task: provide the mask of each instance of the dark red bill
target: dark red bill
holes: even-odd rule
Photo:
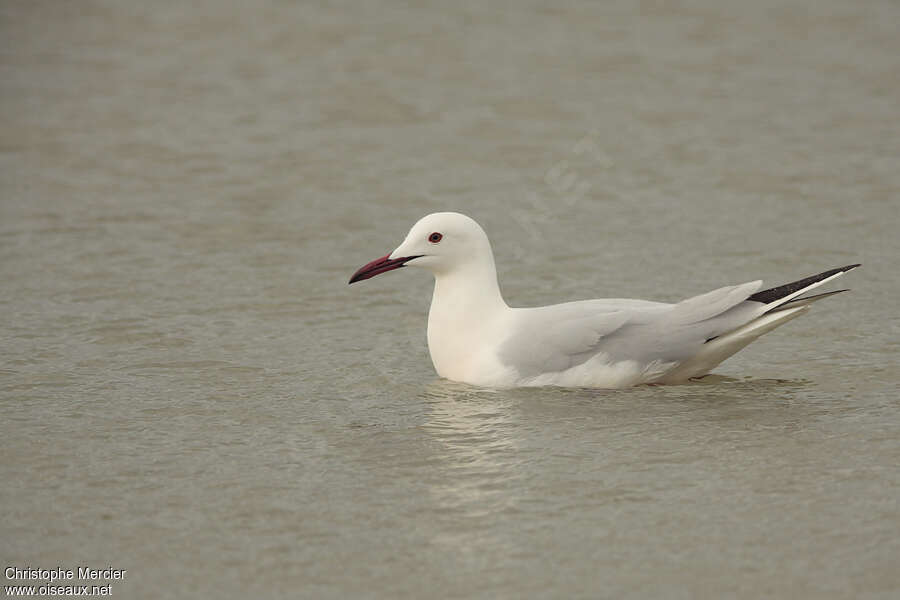
[[[389,255],[377,259],[365,265],[355,272],[348,282],[349,284],[371,278],[375,276],[404,266],[406,262],[419,257],[423,255],[417,255],[393,259],[389,259]]]

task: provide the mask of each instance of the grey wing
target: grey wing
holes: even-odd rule
[[[502,363],[517,369],[521,376],[531,376],[549,372],[560,372],[582,363],[597,353],[604,340],[630,322],[644,322],[651,319],[653,315],[670,309],[675,305],[631,300],[593,300],[533,308],[514,309],[515,313],[510,335],[500,346],[498,356]]]
[[[678,363],[696,355],[708,340],[737,329],[760,315],[766,308],[759,303],[747,301],[748,297],[762,286],[761,280],[748,283],[720,288],[704,294],[683,300],[650,322],[644,323],[628,323],[602,340],[597,349],[608,354],[612,360],[633,360],[646,364],[656,361],[667,363]]]
[[[501,362],[516,369],[524,377],[550,372],[559,372],[578,365],[600,353],[608,355],[611,361],[631,360],[646,364],[654,361],[677,362],[694,354],[708,338],[739,327],[751,319],[758,303],[746,303],[746,299],[762,285],[756,281],[736,286],[726,287],[673,304],[633,300],[594,300],[527,309],[517,309],[510,335],[501,345],[498,355]]]

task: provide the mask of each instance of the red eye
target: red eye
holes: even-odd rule
[[[434,232],[429,235],[428,240],[430,242],[435,244],[440,242],[442,238],[443,237],[441,233],[438,232]]]

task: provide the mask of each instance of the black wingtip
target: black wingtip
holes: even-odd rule
[[[833,269],[793,282],[758,292],[750,296],[748,300],[759,302],[764,304],[768,304],[832,276],[846,272],[861,266],[861,263],[857,263],[838,268]]]

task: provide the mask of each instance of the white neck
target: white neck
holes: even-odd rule
[[[489,260],[481,260],[456,266],[452,271],[435,273],[435,284],[428,322],[428,344],[433,363],[440,376],[461,380],[460,371],[467,369],[478,351],[488,345],[497,330],[502,317],[509,308],[502,297],[499,287],[492,255]]]

